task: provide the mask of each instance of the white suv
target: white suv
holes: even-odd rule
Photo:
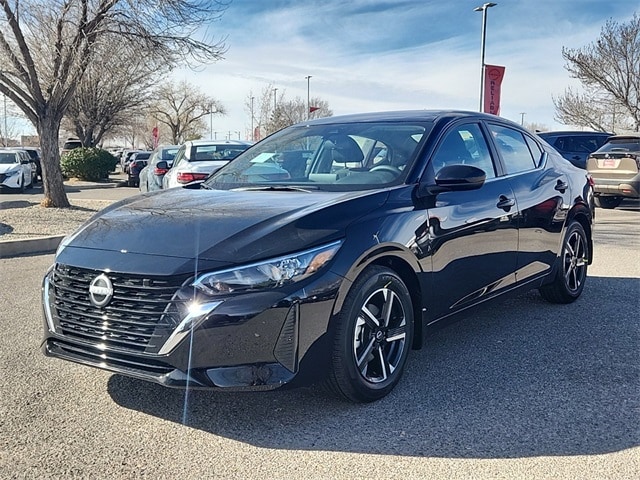
[[[249,142],[230,140],[197,140],[184,142],[176,154],[172,167],[163,178],[163,189],[173,188],[197,181],[202,181],[248,148],[252,144]]]

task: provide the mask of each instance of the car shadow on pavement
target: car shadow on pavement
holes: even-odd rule
[[[175,390],[119,375],[109,377],[108,392],[118,405],[217,435],[264,448],[329,451],[393,455],[456,458],[503,458],[602,454],[634,447],[640,442],[640,379],[639,370],[640,334],[636,303],[628,301],[628,292],[640,289],[640,279],[590,277],[583,297],[574,304],[562,306],[547,304],[535,290],[470,312],[458,322],[434,333],[426,341],[423,350],[411,352],[407,371],[397,388],[387,397],[373,404],[354,405],[335,399],[317,387],[257,393],[237,393]]]

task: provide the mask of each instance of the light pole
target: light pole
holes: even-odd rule
[[[488,2],[483,4],[484,5],[475,8],[474,11],[483,11],[482,20],[481,49],[481,65],[480,88],[480,94],[479,111],[482,112],[483,110],[484,96],[484,78],[485,56],[486,25],[487,21],[487,9],[496,6],[497,4],[492,2]]]
[[[275,112],[277,108],[277,92],[278,88],[274,88],[274,119],[275,117]]]
[[[251,124],[251,141],[255,141],[254,134],[254,101],[255,97],[251,96],[250,99],[250,104]]]
[[[524,126],[524,120],[526,113],[527,112],[520,112],[521,118],[521,126]]]
[[[309,75],[305,77],[307,81],[307,120],[309,120],[310,116],[310,79],[313,76]]]
[[[212,102],[209,106],[210,124],[210,140],[214,139],[213,138],[213,105]]]

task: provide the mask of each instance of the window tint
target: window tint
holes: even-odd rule
[[[459,126],[447,133],[438,147],[436,152],[432,158],[432,165],[436,174],[442,167],[457,164],[462,164],[475,166],[483,170],[486,174],[486,178],[495,178],[495,171],[486,141],[480,129],[478,124],[467,124]]]
[[[603,136],[573,135],[575,136],[563,136],[558,138],[554,144],[555,147],[559,150],[567,152],[572,152],[591,153],[600,147],[607,138]]]
[[[504,162],[507,174],[513,174],[534,169],[537,165],[539,158],[534,159],[523,134],[516,130],[506,127],[490,124],[489,127],[493,135],[496,146]]]
[[[609,140],[598,152],[636,152],[640,151],[640,138],[635,139],[633,138],[620,138]]]

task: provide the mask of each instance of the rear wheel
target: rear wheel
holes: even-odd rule
[[[330,374],[327,382],[331,390],[352,402],[372,402],[385,396],[395,387],[402,375],[413,338],[413,311],[411,298],[408,289],[398,275],[391,270],[380,266],[371,266],[365,270],[353,285],[344,302],[334,342]]]
[[[570,303],[576,300],[583,291],[587,275],[587,268],[589,256],[589,246],[586,234],[581,224],[577,222],[572,222],[568,228],[563,243],[559,267],[552,283],[542,286],[539,290],[543,298],[552,303]]]
[[[622,197],[612,196],[595,196],[595,202],[596,206],[605,209],[613,209],[619,206],[623,199]]]

